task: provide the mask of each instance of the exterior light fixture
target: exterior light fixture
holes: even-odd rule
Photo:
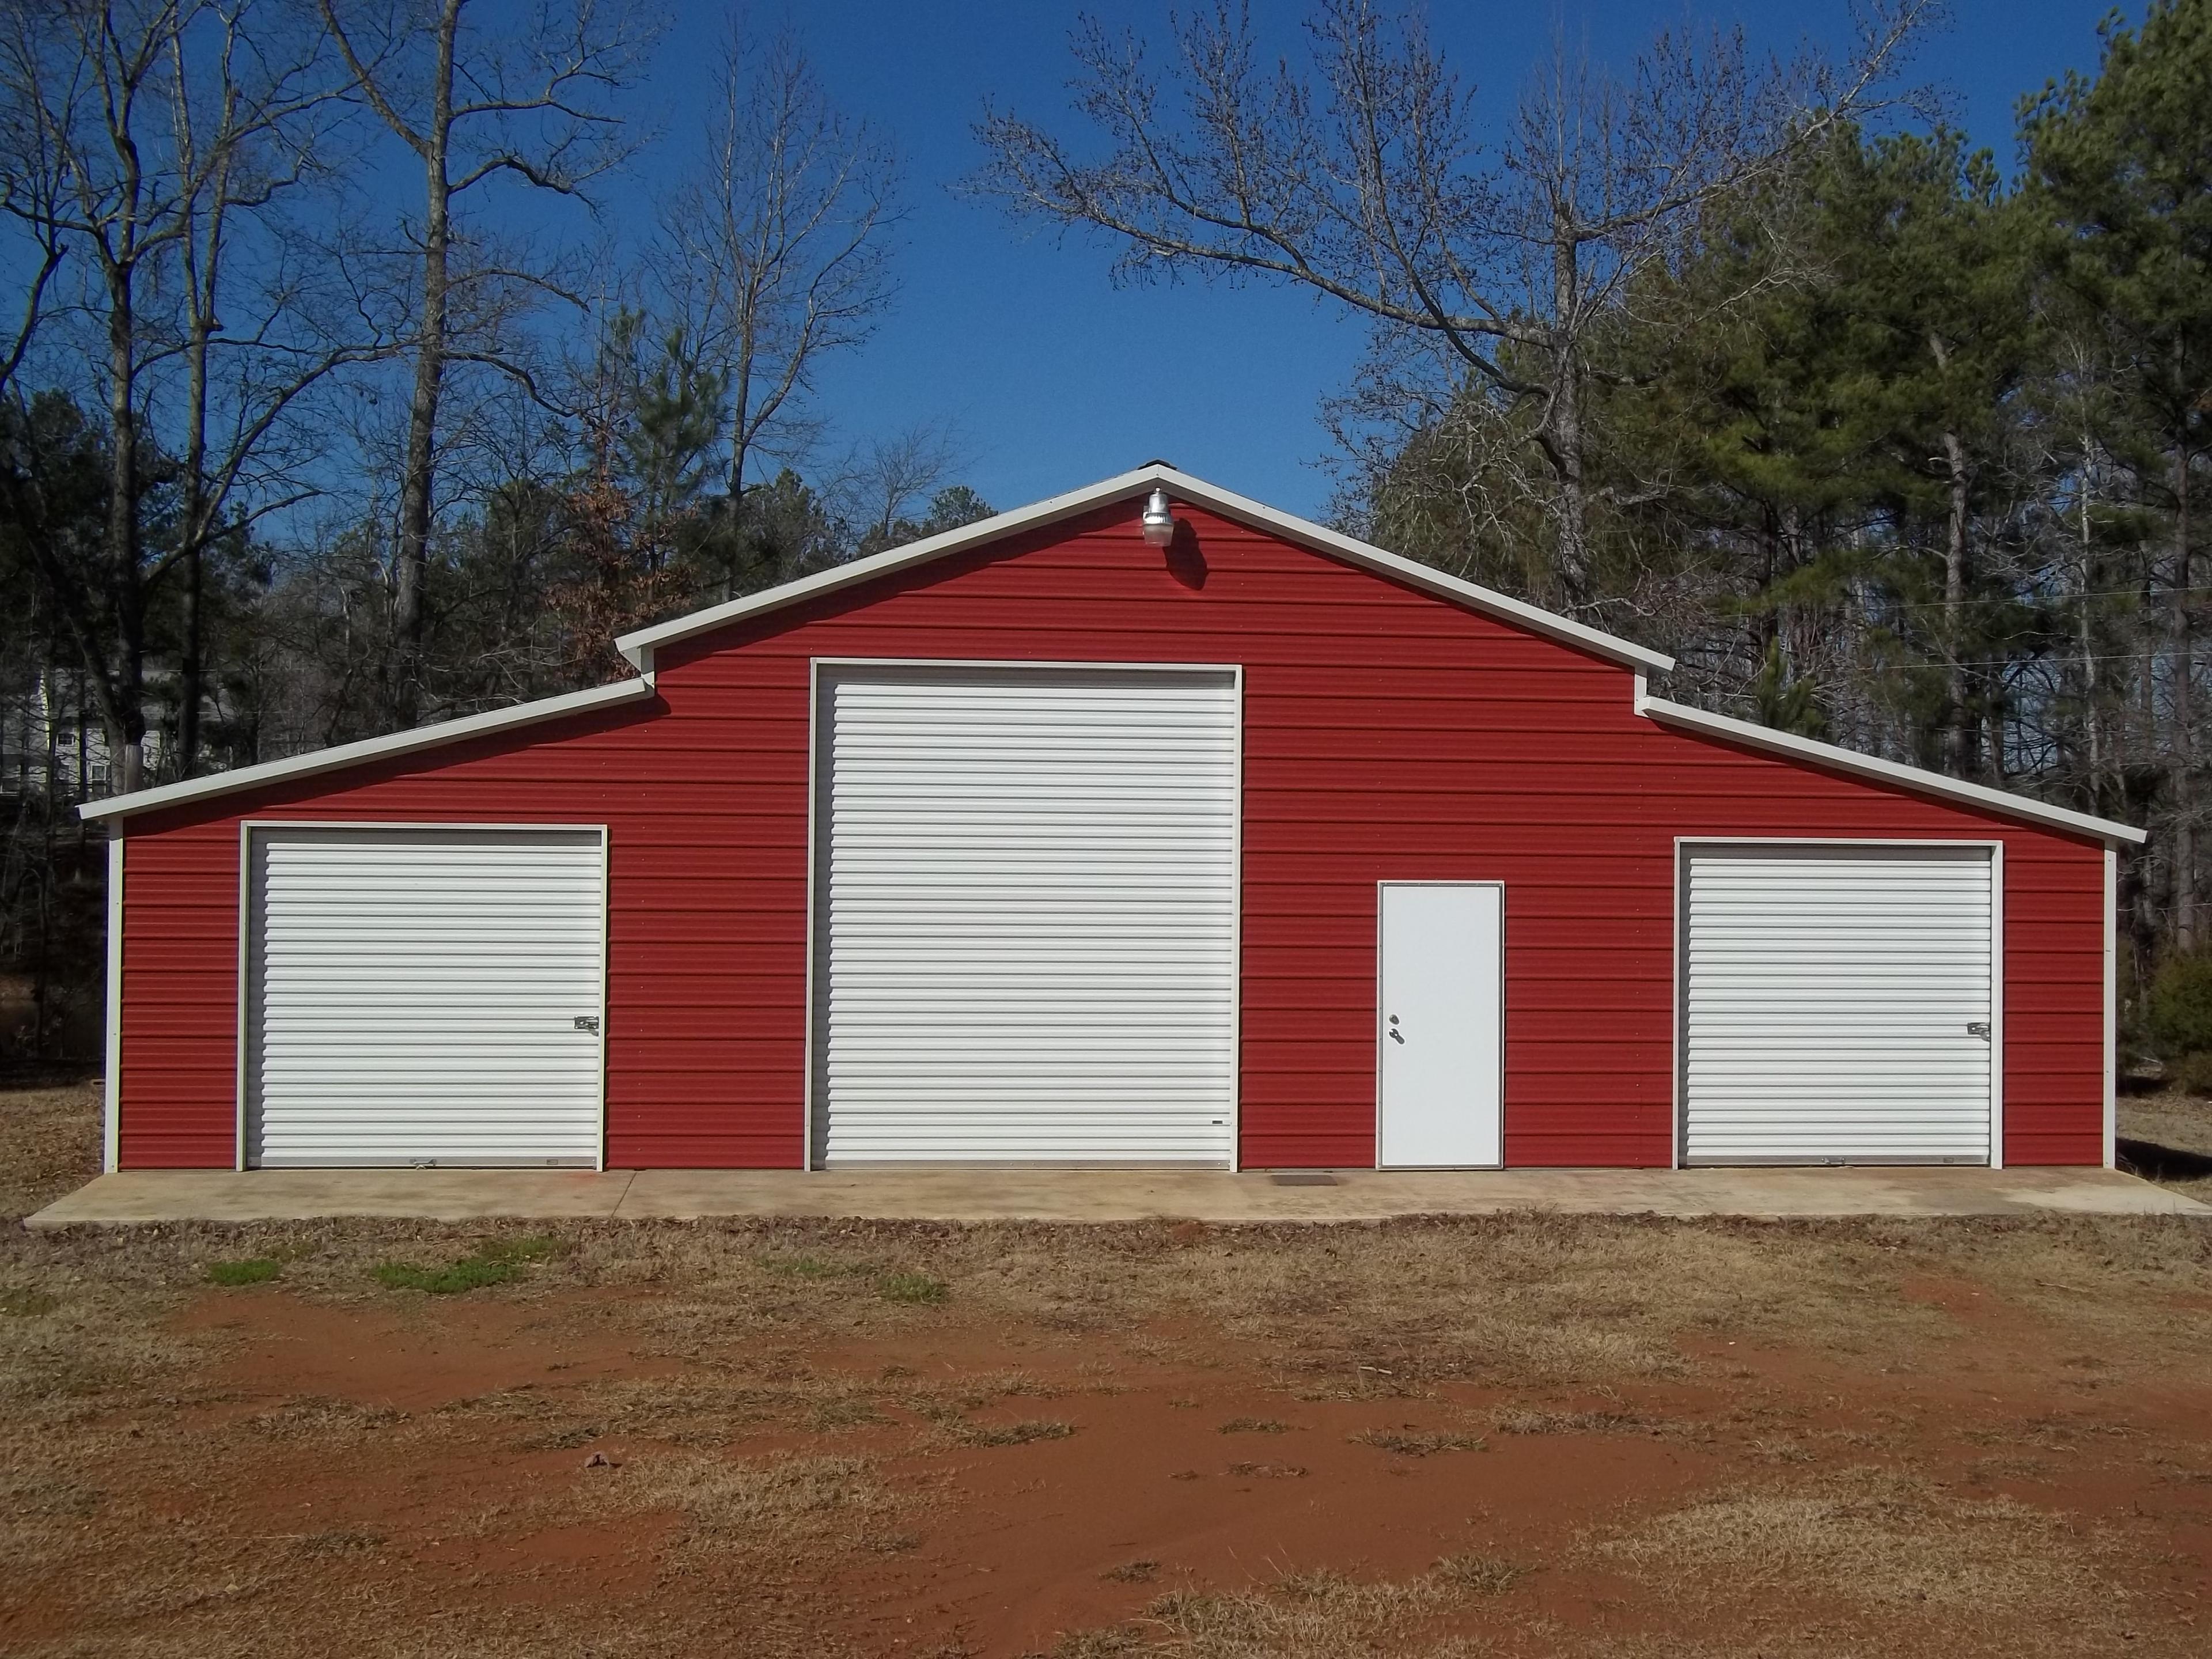
[[[1144,539],[1149,545],[1165,548],[1174,541],[1176,532],[1176,520],[1164,489],[1155,489],[1144,510],[1141,520]]]

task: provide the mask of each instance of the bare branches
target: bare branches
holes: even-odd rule
[[[734,500],[751,486],[750,463],[757,452],[792,459],[816,435],[802,406],[821,356],[861,344],[873,331],[891,295],[885,234],[896,220],[897,161],[887,141],[864,123],[848,119],[827,99],[805,54],[788,33],[756,44],[733,33],[726,45],[716,100],[705,123],[705,158],[661,213],[664,285],[677,325],[721,378],[727,397],[728,491]]]
[[[1431,373],[1531,409],[1522,433],[1551,475],[1561,599],[1585,596],[1589,561],[1580,407],[1594,331],[1641,272],[1673,257],[1703,216],[1783,177],[1808,148],[1873,108],[1928,9],[1928,0],[1889,0],[1846,63],[1756,61],[1738,36],[1662,35],[1622,77],[1607,75],[1563,50],[1520,98],[1504,143],[1492,155],[1475,143],[1471,97],[1414,15],[1388,14],[1377,0],[1321,0],[1309,21],[1311,71],[1261,68],[1247,5],[1220,0],[1176,30],[1172,71],[1157,74],[1137,40],[1086,21],[1075,32],[1073,116],[1100,141],[1087,155],[1056,129],[994,108],[976,128],[990,158],[970,187],[1047,226],[1105,233],[1122,279],[1195,274],[1289,282],[1331,297],[1371,319],[1401,371],[1425,341],[1437,355]]]
[[[865,553],[893,544],[898,523],[950,483],[969,457],[966,445],[953,427],[943,422],[922,422],[857,447],[842,465],[830,493],[843,516],[856,532],[858,550]]]
[[[420,718],[428,552],[436,507],[440,420],[449,367],[477,364],[494,368],[538,397],[535,377],[520,360],[454,305],[457,295],[496,316],[502,287],[528,297],[564,290],[542,263],[519,258],[470,265],[471,242],[454,222],[458,200],[493,179],[511,178],[532,189],[573,198],[626,155],[623,125],[611,103],[633,69],[648,33],[631,14],[585,0],[534,10],[526,27],[515,30],[502,18],[477,27],[469,0],[440,0],[428,11],[413,0],[318,0],[366,105],[421,162],[424,179],[422,217],[401,290],[413,290],[404,331],[413,362],[393,568],[397,637],[387,678],[386,717],[403,726]],[[502,267],[516,274],[508,284],[493,276]]]

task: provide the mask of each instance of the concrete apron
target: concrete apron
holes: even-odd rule
[[[702,1170],[610,1171],[416,1170],[127,1171],[106,1175],[27,1218],[28,1228],[194,1221],[248,1222],[351,1216],[435,1219],[692,1219],[719,1217],[794,1217],[970,1222],[1011,1220],[1081,1223],[1186,1218],[1215,1222],[1353,1222],[1413,1215],[1481,1215],[1516,1212],[1768,1218],[2023,1215],[2041,1213],[2212,1216],[2212,1207],[2119,1171],[2089,1169],[1827,1168],[1671,1170],[1340,1171],[1246,1172],[933,1167],[821,1172]]]

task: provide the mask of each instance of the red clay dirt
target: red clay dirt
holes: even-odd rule
[[[949,1384],[1018,1368],[1042,1394],[999,1398],[965,1413],[971,1426],[1048,1419],[1073,1427],[1066,1437],[1009,1445],[951,1444],[891,1400],[877,1422],[817,1431],[732,1420],[723,1455],[789,1452],[876,1457],[889,1483],[921,1498],[907,1538],[888,1551],[824,1552],[739,1578],[673,1559],[684,1524],[674,1510],[592,1511],[593,1483],[611,1497],[660,1442],[600,1427],[606,1387],[683,1383],[684,1365],[646,1352],[621,1320],[597,1317],[592,1291],[533,1297],[314,1301],[282,1287],[201,1294],[174,1327],[222,1343],[212,1389],[176,1415],[173,1433],[252,1419],[261,1429],[152,1503],[181,1518],[220,1513],[233,1534],[302,1540],[334,1608],[349,1585],[401,1581],[416,1607],[530,1607],[603,1620],[628,1605],[665,1616],[687,1596],[842,1639],[859,1652],[1013,1656],[1049,1652],[1064,1634],[1136,1620],[1164,1589],[1238,1589],[1320,1569],[1360,1579],[1404,1580],[1456,1553],[1500,1557],[1537,1569],[1494,1604],[1571,1650],[1576,1637],[1665,1629],[1668,1617],[1577,1541],[1839,1446],[1848,1457],[1909,1468],[1972,1498],[1998,1494],[2152,1540],[2124,1573],[2174,1633],[2191,1632],[2212,1558],[2212,1473],[2203,1465],[2211,1382],[2107,1392],[2093,1358],[2053,1369],[2042,1326],[1969,1280],[1929,1279],[1906,1286],[1972,1332],[1933,1372],[1717,1338],[1692,1345],[1695,1379],[1540,1397],[1537,1419],[1498,1417],[1532,1407],[1529,1395],[1448,1383],[1417,1398],[1305,1399],[1226,1341],[1194,1354],[1189,1329],[1131,1333],[1130,1345],[1046,1332],[1024,1343],[951,1319],[912,1339],[826,1346],[811,1355],[810,1375],[857,1389]],[[0,1633],[9,1645],[66,1638],[87,1609],[61,1586],[15,1607]],[[1411,1456],[1349,1438],[1367,1431],[1479,1435],[1481,1447]],[[129,1484],[139,1436],[125,1436],[101,1482]],[[296,1651],[343,1650],[335,1632],[293,1632]],[[393,1434],[393,1425],[435,1420],[434,1437]],[[1989,1446],[2032,1450],[1991,1466]],[[1239,1419],[1285,1425],[1223,1431]]]

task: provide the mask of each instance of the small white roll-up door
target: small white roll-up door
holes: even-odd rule
[[[817,857],[815,1159],[830,1164],[915,1162],[1229,1164],[1234,1155],[1238,698],[1233,672],[881,667],[822,670]]]
[[[1683,1006],[1685,1158],[1690,1164],[1989,1163],[1991,1149],[1996,914],[1991,853],[1984,846],[1692,846],[1686,850]]]
[[[270,1167],[399,1165],[594,1165],[601,1147],[601,1019],[604,1011],[605,842],[601,831],[257,826],[249,832],[246,1103],[247,1162]]]

